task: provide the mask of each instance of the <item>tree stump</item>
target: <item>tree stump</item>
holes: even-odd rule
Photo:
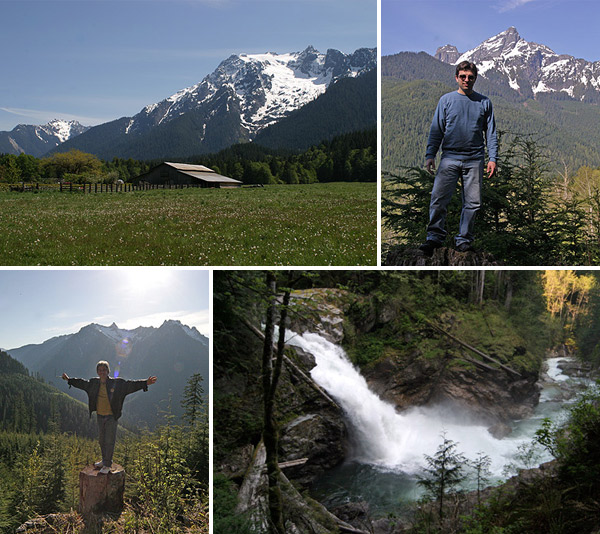
[[[125,484],[125,472],[121,465],[113,464],[110,474],[102,474],[92,466],[85,467],[79,474],[79,486],[80,492],[79,511],[84,518],[89,518],[106,513],[113,514],[120,514],[123,509],[123,499]]]

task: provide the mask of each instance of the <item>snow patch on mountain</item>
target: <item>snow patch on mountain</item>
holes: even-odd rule
[[[149,105],[133,118],[124,133],[128,134],[145,131],[149,127],[165,123],[190,111],[206,109],[206,120],[215,115],[221,108],[229,112],[233,109],[239,109],[242,125],[248,133],[249,138],[253,138],[259,131],[276,122],[324,93],[328,86],[339,78],[358,75],[376,67],[376,51],[372,49],[360,49],[352,54],[344,54],[336,50],[328,50],[325,55],[310,46],[301,52],[279,54],[271,53],[233,55],[221,62],[215,70],[196,85],[181,90],[160,102]],[[220,101],[223,96],[226,102]]]
[[[454,59],[453,55],[443,53],[450,45],[440,48],[436,54],[439,59],[455,65],[463,61],[471,61],[477,64],[479,74],[487,78],[493,70],[505,77],[512,88],[524,94],[529,90],[533,94],[563,92],[574,98],[584,99],[588,90],[600,91],[600,62],[591,62],[568,55],[556,53],[546,45],[525,41],[513,26],[504,31],[488,39],[476,47],[459,55],[453,62],[448,59]]]

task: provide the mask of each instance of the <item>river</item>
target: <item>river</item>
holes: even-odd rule
[[[351,448],[349,456],[343,464],[325,473],[311,488],[312,495],[327,506],[337,506],[348,502],[367,501],[372,513],[379,515],[400,510],[403,505],[417,500],[422,492],[416,480],[427,464],[424,455],[433,456],[441,443],[443,434],[457,444],[457,450],[470,460],[474,460],[480,452],[490,457],[491,483],[513,475],[517,467],[532,467],[551,458],[548,453],[540,448],[527,458],[523,451],[529,450],[536,431],[545,417],[556,421],[563,417],[569,402],[561,400],[564,387],[581,387],[584,379],[571,379],[559,370],[557,357],[547,360],[548,370],[542,378],[540,401],[532,417],[512,423],[512,434],[502,439],[496,439],[488,432],[487,427],[476,423],[468,413],[449,406],[416,407],[400,412],[370,390],[365,379],[349,360],[343,349],[317,334],[307,333],[301,335],[289,332],[287,342],[313,354],[317,365],[311,370],[311,377],[334,398],[344,410],[350,438]]]

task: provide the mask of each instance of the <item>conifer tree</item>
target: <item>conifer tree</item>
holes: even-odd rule
[[[464,469],[466,462],[466,458],[461,454],[456,451],[457,443],[447,438],[445,432],[442,435],[443,440],[436,452],[433,456],[425,455],[425,459],[428,467],[424,468],[425,476],[418,476],[418,484],[424,488],[427,496],[433,500],[437,500],[438,506],[438,516],[440,527],[441,527],[444,515],[444,501],[446,496],[452,492],[465,480]]]

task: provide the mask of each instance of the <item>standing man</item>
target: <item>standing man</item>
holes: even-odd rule
[[[460,178],[462,187],[462,209],[458,234],[455,239],[456,249],[460,252],[474,251],[472,244],[474,237],[473,232],[475,216],[481,205],[481,193],[484,169],[485,148],[486,140],[489,158],[487,169],[489,177],[493,176],[496,170],[497,148],[496,126],[491,101],[486,97],[474,91],[473,87],[477,77],[477,68],[474,63],[464,61],[456,66],[455,78],[458,85],[458,90],[444,95],[439,100],[430,130],[426,154],[426,170],[431,173],[435,168],[435,157],[438,150],[442,146],[442,155],[432,190],[426,242],[418,248],[427,256],[432,256],[434,249],[441,247],[446,236],[445,223],[448,204]]]
[[[109,377],[109,364],[105,361],[99,361],[96,368],[98,377],[88,380],[76,378],[71,378],[64,372],[62,378],[67,381],[69,385],[87,391],[90,417],[93,411],[97,411],[97,418],[102,459],[93,465],[103,474],[108,474],[112,466],[112,459],[116,442],[117,422],[121,415],[124,400],[127,395],[142,389],[147,392],[149,385],[156,383],[157,377],[153,375],[146,380],[127,380]]]

